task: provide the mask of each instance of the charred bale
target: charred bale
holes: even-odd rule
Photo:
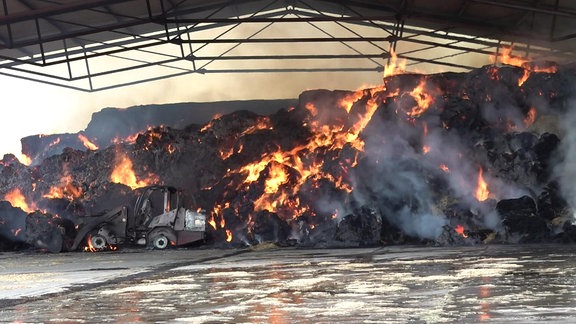
[[[23,243],[25,243],[25,235],[24,233],[26,214],[22,209],[12,206],[8,201],[0,201],[0,251],[14,250],[22,247]]]
[[[496,208],[497,212],[502,218],[504,226],[513,241],[516,237],[520,243],[527,243],[542,242],[549,239],[550,233],[547,222],[542,218],[538,214],[535,201],[530,196],[523,196],[519,198],[502,200],[497,203]]]
[[[338,225],[335,237],[335,240],[342,242],[348,246],[360,247],[367,246],[375,246],[380,244],[382,228],[382,217],[374,210],[363,206],[358,212],[344,216]]]
[[[255,213],[253,220],[253,225],[251,233],[254,240],[255,240],[259,243],[266,242],[285,242],[288,238],[291,230],[288,224],[279,217],[276,213],[272,213],[266,210]]]
[[[37,211],[27,215],[25,228],[26,240],[27,243],[40,249],[47,250],[53,253],[57,253],[67,249],[67,247],[71,247],[76,235],[74,224],[70,221],[51,214],[47,214]]]

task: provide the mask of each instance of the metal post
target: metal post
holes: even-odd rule
[[[164,22],[165,31],[166,35],[166,40],[169,41],[170,41],[170,37],[168,25],[166,13],[165,9],[164,0],[160,0],[160,3],[162,15]]]
[[[46,64],[44,49],[41,33],[39,22],[39,18],[35,18],[36,29],[38,38],[39,45],[41,53],[42,59],[43,64]]]
[[[150,0],[146,0],[146,4],[148,13],[148,16],[151,21],[153,20],[152,10],[151,7]]]
[[[496,48],[496,50],[494,62],[494,66],[497,66],[498,60],[500,55],[499,52],[501,45],[501,40],[498,40],[498,44]]]
[[[90,91],[93,91],[93,87],[91,74],[89,64],[87,55],[86,50],[84,46],[82,46],[84,53],[85,62],[87,73],[88,80],[89,84]]]
[[[63,42],[65,54],[67,67],[69,75],[69,79],[71,79],[73,78],[72,73],[71,65],[70,63],[69,56],[68,52],[66,39],[63,39]]]
[[[556,26],[557,16],[555,13],[552,18],[551,28],[549,37],[551,38],[549,39],[554,39],[554,35]],[[556,0],[555,4],[554,11],[558,11],[559,5],[559,0]]]
[[[13,46],[13,38],[11,24],[9,23],[6,25],[7,27],[8,34],[10,47],[11,49]],[[3,0],[3,7],[5,15],[8,16],[8,6],[6,0]]]

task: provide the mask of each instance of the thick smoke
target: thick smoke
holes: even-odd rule
[[[576,206],[576,130],[574,127],[576,123],[576,100],[571,100],[569,104],[567,105],[569,108],[565,114],[563,114],[560,124],[564,132],[558,155],[559,160],[554,169],[555,175],[559,183],[562,194],[572,209],[575,210]],[[572,214],[572,222],[576,221],[576,214]]]

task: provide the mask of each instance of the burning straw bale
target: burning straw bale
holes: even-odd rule
[[[308,90],[299,95],[298,104],[265,116],[244,110],[216,117],[206,124],[177,129],[166,126],[152,126],[138,135],[95,150],[67,150],[27,168],[8,155],[0,164],[0,195],[4,196],[15,188],[21,188],[22,195],[47,215],[56,215],[72,222],[81,214],[96,214],[132,200],[137,188],[150,183],[167,184],[180,188],[208,213],[210,242],[219,245],[252,245],[262,242],[306,246],[360,246],[409,243],[446,244],[477,244],[485,242],[518,242],[575,241],[572,214],[576,203],[567,190],[567,184],[574,181],[570,167],[573,129],[561,123],[574,113],[576,71],[566,68],[553,72],[535,72],[524,67],[486,66],[467,73],[407,74],[386,77],[382,85],[353,91]],[[56,199],[51,204],[41,203],[42,199]],[[60,196],[47,198],[49,192]]]

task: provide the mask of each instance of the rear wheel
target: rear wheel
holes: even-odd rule
[[[176,235],[173,230],[165,227],[159,227],[161,228],[156,228],[149,233],[147,237],[147,243],[150,248],[162,250],[167,248],[170,244],[175,244],[176,240]]]
[[[167,237],[162,234],[160,234],[153,238],[152,244],[155,249],[160,249],[160,250],[164,249],[169,245],[169,241]]]

